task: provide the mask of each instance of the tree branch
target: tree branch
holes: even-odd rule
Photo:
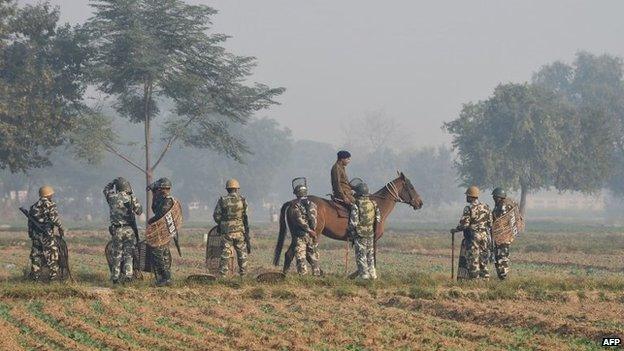
[[[181,133],[177,132],[168,139],[167,143],[161,152],[157,160],[153,165],[151,168],[153,170],[157,167],[164,157],[165,155],[173,144],[179,138],[180,134]],[[197,115],[192,117],[184,124],[182,128],[181,128],[177,130],[182,130],[186,128],[190,123],[198,117]]]
[[[131,165],[138,169],[143,173],[147,173],[146,171],[137,164],[131,160],[126,156],[122,154],[112,147],[112,146],[105,142],[103,142],[104,147],[110,152],[116,155],[121,158],[127,162]]]

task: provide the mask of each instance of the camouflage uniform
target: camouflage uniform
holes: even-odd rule
[[[171,262],[169,261],[171,257],[169,244],[158,247],[153,247],[152,249],[154,268],[157,284],[161,282],[167,282],[171,280],[171,273],[170,268]],[[153,201],[151,208],[155,215],[148,222],[152,223],[158,220],[167,214],[172,208],[174,204],[174,198],[161,192],[156,192]]]
[[[353,235],[355,250],[356,260],[358,268],[358,275],[362,278],[366,279],[371,278],[375,279],[377,277],[376,273],[374,257],[375,226],[381,222],[381,217],[379,209],[376,203],[367,196],[358,196],[351,208],[349,220],[349,227]]]
[[[498,245],[495,245],[495,268],[496,268],[498,277],[502,280],[506,278],[508,274],[509,270],[509,244],[502,244]],[[513,200],[507,199],[503,199],[499,204],[495,205],[494,209],[492,213],[493,221],[495,221],[518,205]]]
[[[28,230],[30,239],[32,240],[32,244],[30,256],[31,266],[31,271],[30,275],[32,279],[39,281],[41,269],[45,266],[49,268],[50,280],[55,280],[59,278],[59,248],[53,228],[57,227],[61,233],[64,231],[55,202],[48,198],[43,197],[30,207],[29,213],[32,217],[44,230],[43,232],[37,229],[29,222]]]
[[[131,193],[113,190],[114,184],[110,182],[103,190],[104,195],[108,203],[110,210],[110,224],[109,231],[111,235],[112,251],[112,263],[111,280],[115,282],[119,280],[122,271],[126,279],[131,279],[133,275],[133,253],[136,244],[133,229],[130,223],[134,221],[134,215],[140,215],[142,212],[142,207],[136,197]]]
[[[229,268],[229,262],[232,257],[233,251],[236,251],[239,270],[239,274],[243,276],[246,272],[247,262],[247,246],[245,240],[245,234],[248,230],[247,205],[245,198],[236,192],[233,192],[219,199],[214,211],[213,217],[218,226],[222,239],[221,248],[222,250],[219,267],[220,275],[224,276],[227,275]]]
[[[316,239],[308,232],[316,228],[317,218],[317,206],[306,198],[298,198],[293,204],[290,209],[294,215],[296,226],[291,229],[295,243],[295,256],[297,264],[297,270],[299,274],[303,275],[307,274],[306,258],[310,263],[314,275],[320,275],[321,273],[319,262],[318,244]]]
[[[465,207],[461,218],[456,230],[464,232],[464,237],[462,241],[459,262],[458,279],[489,278],[488,263],[489,250],[488,246],[489,240],[489,231],[492,225],[492,215],[489,207],[475,199],[470,205]]]

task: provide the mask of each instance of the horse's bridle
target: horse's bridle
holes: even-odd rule
[[[406,204],[410,204],[413,199],[413,198],[410,192],[408,190],[408,193],[410,197],[409,202],[401,198],[399,191],[396,186],[393,182],[388,182],[385,187],[395,202],[405,203]]]

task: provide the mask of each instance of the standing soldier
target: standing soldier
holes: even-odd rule
[[[492,215],[494,223],[495,222],[504,215],[514,209],[518,205],[512,200],[507,198],[507,195],[505,190],[499,187],[495,189],[492,193],[495,205]],[[506,243],[507,244],[495,244],[495,265],[499,279],[503,280],[507,277],[509,270],[509,250],[510,244]]]
[[[337,160],[331,170],[331,181],[334,199],[340,200],[349,205],[353,204],[354,199],[348,177],[346,173],[346,167],[350,162],[351,154],[347,151],[342,150],[337,153]]]
[[[39,189],[40,199],[30,207],[29,215],[38,225],[39,229],[29,221],[28,230],[32,244],[30,256],[31,266],[30,278],[36,281],[41,279],[40,274],[43,267],[47,267],[49,271],[50,281],[59,280],[59,248],[54,231],[54,227],[58,228],[58,232],[61,237],[64,235],[64,229],[60,220],[56,203],[51,199],[54,194],[54,189],[50,186],[44,186]]]
[[[154,223],[167,214],[173,207],[175,202],[173,197],[170,195],[172,184],[168,178],[161,178],[147,188],[153,192],[153,199],[151,207],[154,214],[153,217],[148,220],[148,224]],[[152,247],[154,270],[156,277],[156,286],[167,286],[171,285],[171,271],[170,273],[171,257],[169,243],[158,247]]]
[[[220,259],[219,270],[220,276],[224,276],[228,273],[232,250],[236,251],[239,270],[239,275],[242,276],[246,273],[247,263],[247,254],[250,253],[249,240],[249,226],[247,212],[247,204],[245,198],[239,194],[240,184],[236,179],[229,179],[226,184],[227,195],[219,199],[214,211],[213,217],[218,226],[219,232],[222,238],[222,251]]]
[[[297,266],[297,270],[300,275],[307,274],[306,258],[308,260],[315,276],[320,276],[321,272],[319,264],[319,255],[318,250],[317,235],[314,230],[317,222],[317,206],[307,198],[308,190],[305,185],[299,185],[295,187],[294,192],[297,198],[290,207],[296,221],[296,226],[291,229],[295,243],[295,255]]]
[[[121,277],[123,281],[131,281],[133,276],[133,253],[136,244],[135,240],[136,220],[135,215],[140,215],[142,212],[142,207],[136,197],[133,193],[130,184],[126,179],[119,177],[106,185],[103,192],[110,209],[110,223],[109,231],[111,235],[112,251],[112,258],[111,281],[115,284],[119,283]],[[124,277],[120,276],[123,271]]]
[[[466,192],[466,201],[470,204],[465,207],[461,218],[457,227],[451,230],[451,233],[464,232],[464,237],[462,241],[459,262],[458,279],[462,279],[489,278],[488,265],[489,251],[488,247],[489,239],[489,231],[492,225],[492,217],[490,209],[486,204],[479,202],[478,198],[480,193],[479,189],[475,186],[470,186]]]
[[[375,228],[381,221],[381,217],[379,209],[376,203],[369,198],[369,190],[367,185],[363,182],[356,185],[355,191],[356,198],[351,208],[349,220],[349,229],[352,234],[355,248],[355,252],[358,269],[358,277],[365,279],[376,279],[377,277],[375,266],[375,242]]]

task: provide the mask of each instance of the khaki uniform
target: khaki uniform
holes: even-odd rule
[[[295,255],[298,273],[302,275],[307,274],[307,270],[306,259],[310,264],[314,275],[320,275],[321,273],[319,262],[318,244],[315,239],[308,231],[316,229],[317,217],[317,206],[306,198],[296,199],[290,209],[295,217],[295,225],[291,230],[295,244]]]
[[[351,208],[349,222],[350,231],[354,234],[354,242],[356,261],[358,268],[358,276],[365,279],[372,278],[377,278],[374,255],[375,226],[381,222],[381,217],[379,209],[376,203],[367,196],[360,196],[355,201]]]
[[[506,278],[508,274],[509,270],[509,244],[495,244],[495,269],[496,267],[498,277],[502,280]],[[504,199],[500,205],[495,205],[494,209],[492,212],[493,221],[495,221],[499,218],[507,213],[518,205],[512,200],[508,199]]]
[[[220,274],[225,277],[229,270],[229,262],[234,251],[236,251],[239,270],[239,275],[245,275],[247,266],[247,246],[245,240],[245,234],[248,230],[247,205],[246,201],[242,196],[237,193],[231,193],[219,199],[214,211],[213,217],[218,226],[222,239],[222,251],[219,268]]]
[[[334,198],[342,200],[348,204],[352,204],[355,200],[352,194],[352,189],[349,182],[346,172],[346,167],[342,165],[337,161],[333,166],[331,170],[331,181],[333,193]]]
[[[470,205],[465,207],[462,216],[456,229],[459,231],[463,231],[464,235],[461,246],[457,279],[489,278],[488,266],[487,268],[489,251],[488,247],[489,239],[489,234],[492,224],[492,215],[490,209],[487,205],[475,200]]]
[[[47,267],[49,270],[50,280],[55,280],[59,278],[59,273],[60,269],[59,262],[59,247],[53,228],[57,227],[60,231],[64,231],[55,202],[47,198],[43,197],[30,207],[29,213],[44,231],[37,230],[29,221],[28,230],[29,236],[32,241],[31,254],[30,252],[31,270],[30,275],[32,279],[37,280],[41,279],[40,275],[42,267]]]

